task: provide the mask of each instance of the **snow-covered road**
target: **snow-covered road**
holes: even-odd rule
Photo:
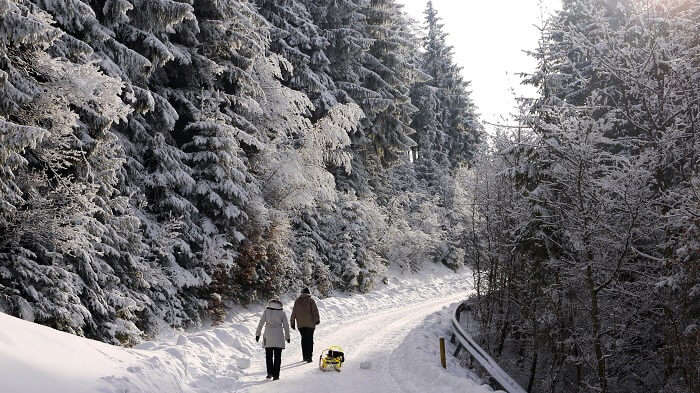
[[[0,392],[5,393],[178,393],[350,392],[385,393],[393,392],[484,393],[492,390],[467,377],[468,372],[449,356],[447,372],[439,366],[438,338],[450,334],[449,322],[452,309],[471,292],[471,273],[467,268],[458,273],[435,267],[418,275],[393,275],[388,283],[367,294],[340,294],[317,301],[322,321],[316,333],[315,360],[312,364],[300,363],[300,335],[294,330],[291,343],[282,355],[283,368],[279,382],[265,380],[264,351],[254,340],[254,332],[263,306],[238,307],[222,325],[188,333],[180,332],[127,349],[82,338],[0,314]],[[317,363],[321,350],[331,345],[340,345],[345,350],[347,360],[341,373],[319,371]],[[294,297],[285,297],[285,310],[289,314]],[[361,361],[371,361],[370,369],[360,369]]]
[[[298,362],[301,358],[298,334],[292,344],[283,353],[283,366],[280,381],[264,381],[265,365],[261,354],[254,363],[252,373],[242,379],[244,388],[239,391],[254,393],[272,392],[301,393],[328,392],[330,388],[334,393],[357,392],[413,392],[440,391],[434,379],[426,380],[427,374],[418,368],[424,367],[430,369],[429,365],[416,364],[415,360],[426,360],[421,357],[404,356],[399,350],[402,345],[412,346],[406,339],[409,332],[418,328],[428,316],[445,307],[464,298],[464,292],[395,307],[378,313],[369,313],[352,318],[329,321],[319,327],[316,332],[315,361],[310,364]],[[341,373],[319,371],[317,361],[320,351],[331,345],[340,345],[346,352],[346,362]],[[371,361],[371,369],[360,369],[361,361]],[[433,364],[439,363],[439,356],[432,359]],[[438,350],[438,342],[434,341],[434,350]]]

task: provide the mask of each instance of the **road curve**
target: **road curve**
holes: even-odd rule
[[[292,343],[283,351],[280,381],[265,380],[265,367],[262,349],[254,360],[248,375],[241,379],[241,387],[235,392],[258,393],[322,393],[368,392],[387,393],[396,392],[421,393],[425,391],[417,381],[412,381],[412,377],[421,378],[412,371],[401,367],[401,362],[394,354],[409,332],[421,324],[427,316],[443,308],[464,298],[464,292],[438,297],[381,311],[374,313],[370,311],[366,314],[343,321],[336,320],[326,321],[315,332],[314,363],[301,363],[300,337],[296,331],[292,332]],[[318,369],[318,357],[322,349],[332,345],[340,345],[345,351],[347,360],[341,372],[323,372]],[[359,369],[362,361],[371,361],[371,369]]]

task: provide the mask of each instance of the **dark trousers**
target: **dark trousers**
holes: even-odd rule
[[[301,342],[303,358],[305,360],[312,360],[313,354],[313,340],[314,328],[304,327],[300,327],[299,331],[301,335]]]
[[[282,348],[265,348],[266,360],[267,375],[271,376],[274,378],[279,378],[280,373],[281,359]]]

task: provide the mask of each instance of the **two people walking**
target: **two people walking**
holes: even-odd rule
[[[315,301],[311,298],[309,288],[304,288],[301,295],[296,299],[289,322],[289,324],[280,299],[272,299],[263,313],[257,327],[256,335],[257,342],[263,332],[263,340],[262,344],[265,349],[267,374],[266,379],[279,380],[281,362],[281,355],[286,343],[290,343],[290,323],[292,328],[298,327],[300,332],[303,358],[307,363],[312,361],[313,351],[313,336],[315,327],[320,323],[319,313]]]

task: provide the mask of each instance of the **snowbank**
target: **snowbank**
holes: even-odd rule
[[[3,393],[36,393],[57,392],[74,393],[115,392],[115,385],[122,385],[121,381],[129,379],[129,374],[134,370],[128,365],[151,362],[156,367],[160,361],[158,357],[149,357],[136,351],[116,347],[96,341],[82,338],[0,313],[0,379]],[[133,386],[142,391],[161,391],[175,392],[182,391],[172,376],[154,372],[146,378],[134,380]]]
[[[449,393],[460,392],[479,393],[494,392],[493,388],[486,384],[474,373],[462,366],[459,359],[451,356],[457,346],[449,342],[451,335],[451,318],[457,304],[452,304],[439,312],[429,315],[418,328],[411,331],[396,351],[396,358],[401,369],[408,370],[413,374],[411,381],[413,390],[436,393]],[[444,337],[446,342],[447,362],[447,370],[443,369],[439,361],[439,337]],[[499,390],[495,392],[505,392]]]

